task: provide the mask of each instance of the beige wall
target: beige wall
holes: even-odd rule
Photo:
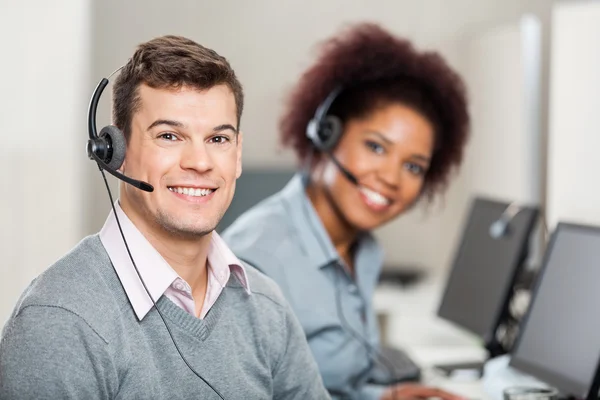
[[[90,2],[86,0],[37,1],[0,1],[0,47],[2,51],[0,90],[0,129],[4,141],[0,149],[0,181],[2,185],[0,204],[0,252],[4,260],[0,264],[0,325],[5,320],[19,295],[32,278],[69,250],[81,237],[83,226],[83,212],[87,210],[82,202],[81,166],[85,160],[84,146],[86,137],[85,122],[86,103],[82,101],[88,93],[90,27],[89,20]]]
[[[550,78],[550,131],[548,158],[548,216],[551,227],[561,220],[566,221],[600,225],[600,160],[598,153],[600,146],[600,4],[594,1],[566,2],[560,3],[553,14],[553,24],[552,69]]]

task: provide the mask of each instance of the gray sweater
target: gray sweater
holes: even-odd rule
[[[158,313],[154,308],[140,321],[136,317],[98,236],[94,235],[83,240],[68,254],[35,279],[22,295],[3,331],[0,346],[0,399],[219,399],[217,395],[187,368],[177,352]],[[233,276],[205,319],[201,320],[187,313],[164,296],[157,302],[182,352],[195,369],[227,399],[328,399],[327,394],[306,342],[302,329],[276,285],[271,280],[252,268],[246,268],[253,292],[249,296]]]

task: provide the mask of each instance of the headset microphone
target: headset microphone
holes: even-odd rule
[[[118,171],[122,164],[125,158],[126,148],[126,140],[124,135],[116,126],[110,125],[103,127],[99,136],[96,129],[96,116],[98,103],[102,93],[109,82],[107,78],[103,78],[99,83],[94,92],[88,110],[88,127],[89,139],[87,143],[87,153],[89,158],[97,162],[98,166],[117,178],[131,185],[144,191],[151,192],[155,189],[148,183],[130,178]]]
[[[490,236],[494,239],[499,239],[508,235],[509,231],[509,224],[519,212],[521,208],[515,201],[506,208],[498,220],[494,221],[490,226],[489,231]]]
[[[359,186],[358,179],[350,172],[343,166],[341,164],[333,155],[331,152],[326,153],[342,174],[352,183],[357,186]]]

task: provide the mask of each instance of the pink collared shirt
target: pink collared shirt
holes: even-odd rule
[[[189,284],[178,275],[151,244],[147,240],[127,216],[117,201],[115,207],[124,235],[138,270],[155,302],[164,294],[174,303],[189,313],[195,315],[195,304]],[[153,305],[139,278],[136,273],[122,238],[113,212],[111,211],[100,233],[100,238],[117,273],[122,282],[125,291],[139,320],[143,319]],[[216,301],[227,283],[232,273],[242,285],[248,294],[251,294],[245,269],[242,264],[216,232],[212,231],[207,261],[208,273],[207,291],[199,318],[203,319]]]

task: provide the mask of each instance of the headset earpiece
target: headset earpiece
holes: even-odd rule
[[[342,133],[343,127],[342,121],[338,117],[331,115],[327,115],[332,104],[342,90],[341,86],[335,88],[319,106],[316,111],[314,116],[309,122],[306,129],[306,134],[309,139],[318,150],[322,152],[329,152],[335,147]]]
[[[126,141],[122,132],[115,126],[110,125],[104,127],[97,138],[91,139],[88,140],[88,155],[92,152],[106,164],[110,169],[117,170],[120,168],[125,158],[126,148]]]
[[[322,120],[312,119],[307,127],[307,135],[315,147],[322,152],[327,152],[333,149],[337,143],[342,133],[342,122],[337,116],[327,116]]]
[[[117,170],[121,167],[125,158],[126,150],[126,140],[124,135],[120,129],[112,125],[108,125],[103,128],[100,133],[101,138],[110,143],[109,147],[110,151],[109,158],[107,162],[110,168]]]

